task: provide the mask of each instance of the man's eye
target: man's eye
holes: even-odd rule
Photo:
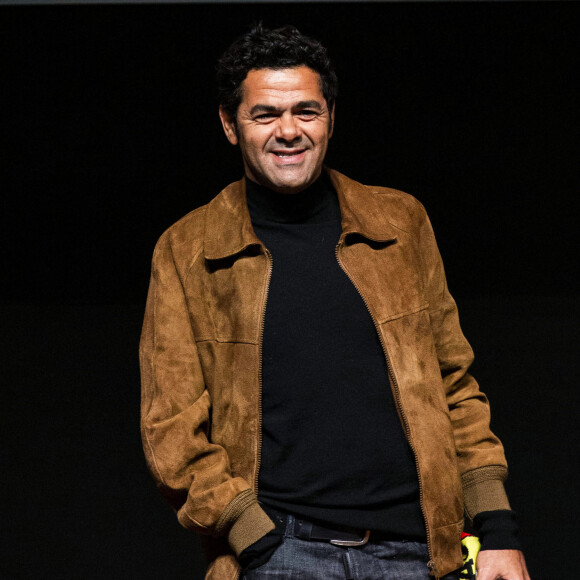
[[[299,117],[310,119],[316,116],[316,111],[310,110],[305,110],[297,112]]]
[[[271,120],[275,118],[275,115],[272,113],[262,113],[264,114],[257,115],[255,118],[255,120],[260,121],[267,121]]]

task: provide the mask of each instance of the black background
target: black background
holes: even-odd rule
[[[1,578],[203,578],[203,565],[196,536],[182,529],[158,497],[143,462],[138,429],[139,383],[137,349],[153,245],[165,228],[243,174],[239,154],[221,134],[214,91],[214,62],[230,41],[257,19],[270,26],[291,23],[328,45],[341,82],[328,164],[364,183],[392,186],[412,193],[426,205],[434,225],[466,334],[477,352],[474,373],[492,402],[493,427],[505,443],[510,467],[508,492],[519,517],[532,579],[552,579],[577,570],[573,535],[577,530],[578,414],[577,223],[579,5],[574,3],[399,3],[0,7],[1,159],[1,261],[3,514]]]

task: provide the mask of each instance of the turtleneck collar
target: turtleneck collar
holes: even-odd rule
[[[324,171],[315,182],[303,191],[295,194],[282,194],[265,187],[245,177],[247,202],[252,222],[301,223],[319,223],[333,221],[340,221],[340,209],[336,193],[327,175]]]

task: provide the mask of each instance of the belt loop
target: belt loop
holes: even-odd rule
[[[355,577],[354,577],[353,573],[351,560],[350,556],[350,552],[346,549],[343,553],[343,562],[345,573],[345,579],[348,580],[354,580]]]
[[[294,515],[288,514],[286,520],[285,537],[290,537],[294,535],[295,521]]]

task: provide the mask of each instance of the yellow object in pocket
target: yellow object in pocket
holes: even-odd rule
[[[478,554],[481,546],[478,537],[466,533],[462,533],[461,546],[463,561],[463,566],[459,574],[459,580],[475,580],[476,576],[476,563]]]

